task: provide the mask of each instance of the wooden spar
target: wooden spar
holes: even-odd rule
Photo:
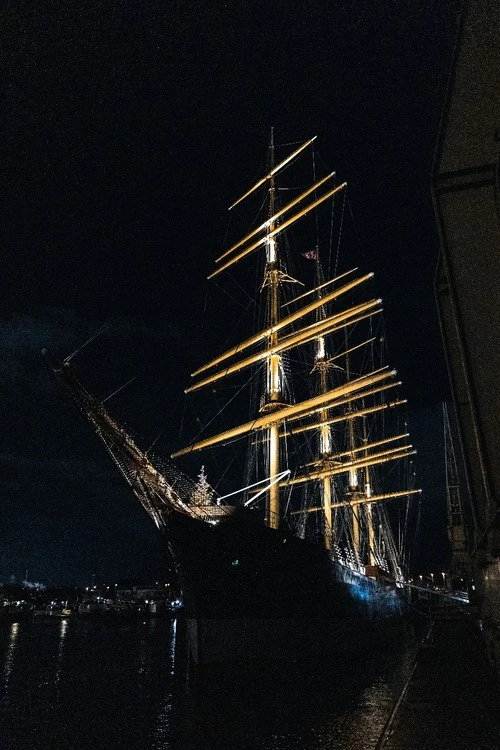
[[[282,307],[286,307],[291,305],[302,299],[315,293],[326,287],[336,283],[346,276],[356,272],[359,269],[355,268],[338,275],[340,276],[335,277],[296,297],[282,304]]]
[[[389,389],[400,386],[402,385],[402,381],[394,381],[394,382],[361,392],[342,400],[335,404],[335,407],[340,407],[358,400],[363,399]],[[312,408],[311,410],[296,417],[291,417],[289,421],[293,422],[322,410],[317,408]],[[354,417],[360,412],[353,412],[353,417]],[[346,419],[346,415],[342,415],[341,420]]]
[[[328,358],[328,363],[331,363],[339,359],[344,358],[349,354],[373,342],[376,337],[373,337],[369,339],[348,349],[343,351],[338,354]]]
[[[373,413],[389,408],[393,408],[408,402],[404,399],[385,404],[369,407],[348,413],[324,421],[308,424],[297,428],[289,429],[280,433],[280,438],[285,438],[291,435],[299,434],[306,431],[316,430],[324,425],[328,425],[345,422]],[[372,395],[378,394],[387,389],[400,386],[402,381],[396,381],[376,388],[354,394],[342,400],[335,404],[335,408],[360,400]],[[292,418],[287,421],[296,421],[322,410],[315,407],[301,415]]]
[[[307,474],[302,476],[296,477],[281,485],[286,486],[304,483],[316,479],[320,479],[324,477],[338,475],[349,471],[367,466],[371,466],[406,457],[415,454],[417,450],[412,450],[412,445],[392,449],[353,461],[346,462],[340,466],[332,467]]]
[[[257,248],[267,243],[276,236],[315,208],[323,202],[328,199],[341,190],[346,187],[347,183],[343,183],[320,197],[297,213],[282,224],[248,247],[243,250],[222,266],[218,268],[206,278],[211,279],[236,263]]]
[[[276,223],[278,219],[316,190],[335,175],[335,171],[327,175],[313,185],[293,200],[287,204],[270,218],[263,223],[232,246],[216,259],[214,263],[218,263],[255,236],[260,232],[266,230]]]
[[[305,344],[321,334],[328,334],[360,319],[355,317],[370,309],[372,315],[381,311],[372,309],[380,304],[381,300],[371,300],[370,302],[359,305],[344,312],[334,315],[310,325],[295,334],[291,334],[272,347],[260,351],[223,369],[185,389],[185,393],[191,392],[221,379],[269,357],[285,351],[293,347]]]
[[[399,497],[422,493],[422,489],[414,489],[412,490],[407,490],[390,493],[386,493],[382,495],[372,495],[371,497],[363,498],[353,498],[347,505],[355,505],[380,502]],[[332,504],[332,508],[343,507],[346,503],[338,502]]]
[[[385,367],[364,376],[360,377],[350,382],[300,403],[278,409],[274,412],[263,415],[252,421],[236,427],[182,449],[171,455],[172,459],[187,454],[248,433],[268,426],[274,423],[280,423],[292,416],[301,413],[310,408],[324,404],[334,405],[335,401],[366,386],[377,383],[389,377],[394,377],[396,372]]]
[[[369,455],[375,455],[366,453],[368,450],[385,445],[388,443],[403,439],[409,437],[409,433],[405,433],[403,434],[389,437],[370,443],[364,444],[343,452],[335,454],[329,454],[320,459],[308,463],[303,465],[302,468],[321,465],[325,461],[339,466],[343,465],[340,459],[347,457],[353,456],[353,454],[365,451],[365,457],[369,457]],[[407,446],[400,446],[401,449]]]
[[[404,399],[366,408],[341,415],[321,422],[317,422],[288,430],[286,433],[282,433],[281,437],[292,435],[320,428],[323,425],[329,425],[350,420],[383,410],[387,408],[393,408],[408,402]],[[390,386],[394,387],[402,383],[391,383]],[[357,394],[355,399],[362,398],[362,394]],[[373,392],[378,393],[383,389],[377,389]]]
[[[382,502],[390,499],[423,493],[421,489],[415,489],[411,490],[407,490],[399,491],[366,497],[359,497],[339,502],[332,503],[331,508],[349,507],[356,505]],[[303,513],[322,511],[324,506],[315,506],[313,507],[304,509],[297,511],[292,511],[289,515],[299,515]]]
[[[341,458],[362,451],[369,450],[376,447],[379,447],[388,443],[403,439],[409,437],[409,433],[405,433],[399,435],[393,436],[386,438],[370,443],[364,444],[350,450],[328,456],[327,459],[328,460],[336,461]]]
[[[373,277],[373,273],[369,273],[364,276],[354,280],[327,295],[323,298],[307,305],[296,312],[284,318],[275,325],[256,334],[229,350],[225,352],[201,367],[190,376],[195,377],[201,373],[217,365],[221,362],[243,351],[247,348],[263,340],[273,334],[284,328],[325,304],[341,296],[357,286],[367,281]]]
[[[265,177],[260,180],[249,190],[231,205],[228,210],[232,209],[250,195],[268,180],[269,180],[294,159],[299,154],[306,148],[313,143],[317,136],[315,136],[303,144],[270,171]]]

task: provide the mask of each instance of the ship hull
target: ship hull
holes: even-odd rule
[[[274,530],[253,522],[243,513],[214,526],[173,511],[166,531],[178,565],[184,605],[188,654],[195,664],[227,663],[328,657],[340,659],[375,643],[403,619],[404,605],[401,589],[354,573],[333,562],[325,549],[280,530]]]

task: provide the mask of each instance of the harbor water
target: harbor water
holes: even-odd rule
[[[255,668],[195,675],[182,655],[182,620],[166,618],[132,619],[35,618],[0,623],[0,748],[11,750],[92,750],[122,748],[129,750],[221,750],[377,750],[386,746],[387,728],[415,667],[422,634],[403,626],[384,643],[369,646],[354,659],[346,656],[345,663],[288,663],[278,668],[270,664]],[[415,703],[409,706],[403,745],[395,733],[389,738],[387,748],[421,748],[417,731],[411,728],[417,706],[421,722],[434,721],[440,712],[454,719],[448,707],[439,706],[443,691],[432,677],[436,695],[426,709],[427,695],[414,694]],[[441,750],[453,747],[496,748],[500,744],[475,742],[471,745],[441,742]]]
[[[25,750],[122,748],[148,750],[176,748],[257,748],[264,750],[321,749],[361,750],[374,747],[412,664],[417,640],[408,632],[401,633],[390,649],[363,655],[349,667],[319,669],[319,665],[286,665],[278,671],[269,666],[257,677],[246,671],[223,676],[214,674],[201,680],[190,675],[175,646],[181,623],[174,619],[98,620],[67,617],[23,620],[0,624],[0,700],[1,708],[0,745],[11,750]]]

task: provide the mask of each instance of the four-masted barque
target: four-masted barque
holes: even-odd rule
[[[245,660],[251,658],[284,658],[353,648],[401,613],[406,567],[402,548],[411,496],[420,491],[413,487],[413,472],[406,469],[414,450],[409,443],[396,374],[382,359],[381,299],[367,295],[374,274],[351,270],[328,277],[321,259],[325,253],[330,267],[336,201],[344,214],[346,183],[336,185],[334,172],[305,181],[299,165],[315,144],[312,138],[278,161],[272,141],[265,175],[230,207],[233,213],[255,200],[263,212],[253,228],[217,257],[211,280],[242,268],[248,279],[248,261],[255,260],[260,268],[253,311],[257,332],[245,334],[231,347],[197,369],[186,392],[222,392],[233,377],[254,396],[249,418],[178,450],[171,458],[222,448],[238,448],[246,437],[249,447],[238,474],[231,463],[228,475],[245,486],[220,496],[209,484],[203,469],[197,481],[188,480],[173,464],[151,458],[80,383],[66,362],[54,368],[105,445],[137,497],[164,534],[182,586],[190,654],[198,662]],[[327,248],[324,253],[318,217],[328,216]],[[299,280],[298,268],[308,277],[309,288]],[[229,415],[241,413],[231,400]],[[313,241],[305,238],[312,229]]]

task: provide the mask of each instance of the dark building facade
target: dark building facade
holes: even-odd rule
[[[475,573],[482,619],[489,627],[491,654],[500,666],[500,507],[500,207],[499,188],[500,124],[500,4],[491,0],[470,0],[465,2],[436,157],[433,184],[433,194],[440,235],[442,252],[436,282],[436,292],[443,336],[460,428],[470,493],[472,526],[469,543],[469,552]]]

